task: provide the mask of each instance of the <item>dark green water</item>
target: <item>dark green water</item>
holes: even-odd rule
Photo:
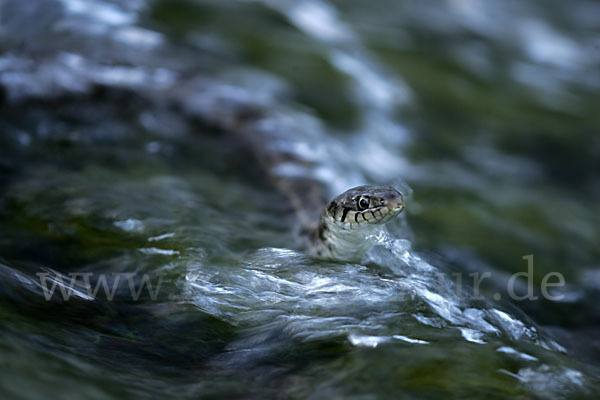
[[[373,1],[210,1],[0,0],[0,386],[4,398],[485,398],[596,398],[600,392],[600,271],[600,172],[600,68],[600,6],[592,1]],[[407,209],[360,265],[313,260],[304,254],[289,201],[273,181],[303,178],[332,195],[359,183],[393,183],[406,193]],[[526,279],[510,277],[526,270],[528,255],[534,256],[530,282],[537,300],[514,300],[527,292]],[[566,282],[544,296],[541,287],[548,273],[559,273]],[[476,296],[472,274],[489,273]]]

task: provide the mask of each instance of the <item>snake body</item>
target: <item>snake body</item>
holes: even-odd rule
[[[309,251],[314,257],[344,261],[359,261],[371,246],[373,239],[386,223],[402,212],[405,207],[402,194],[391,186],[359,186],[350,189],[332,199],[322,212],[319,225],[313,234]]]
[[[18,108],[24,108],[28,101],[40,98],[55,110],[71,110],[71,104],[76,104],[81,110],[96,109],[98,101],[109,103],[118,98],[117,108],[130,105],[134,116],[143,110],[136,109],[143,105],[145,113],[161,115],[168,108],[177,119],[180,115],[191,121],[201,121],[203,128],[199,133],[217,131],[222,134],[225,148],[242,149],[249,152],[262,168],[276,189],[287,198],[296,218],[296,227],[309,238],[308,252],[315,257],[347,261],[359,260],[371,244],[370,240],[384,224],[404,209],[401,193],[389,186],[361,186],[350,189],[331,200],[319,215],[330,189],[325,177],[335,175],[335,169],[328,166],[325,157],[314,157],[320,150],[326,153],[328,144],[326,132],[319,129],[318,121],[301,111],[293,110],[280,100],[278,91],[274,89],[265,105],[258,101],[253,87],[246,88],[209,76],[196,75],[193,71],[172,74],[177,78],[166,84],[142,85],[123,83],[119,80],[98,80],[96,72],[105,69],[103,61],[85,52],[79,54],[77,49],[91,48],[83,35],[80,43],[70,51],[86,62],[86,69],[77,68],[73,74],[73,84],[56,86],[68,68],[54,59],[62,59],[50,40],[45,52],[56,55],[39,60],[33,55],[25,52],[18,57],[31,58],[28,62],[9,63],[8,69],[0,72],[0,92],[12,93],[11,97]],[[113,68],[129,68],[128,58],[122,60],[114,54]],[[19,86],[9,86],[11,82],[29,82],[25,87],[37,88],[31,92]],[[148,60],[157,60],[162,55],[149,53]],[[138,67],[154,71],[154,61],[147,65]],[[48,73],[31,73],[29,64],[37,66],[34,70]],[[106,114],[103,118],[116,118]]]

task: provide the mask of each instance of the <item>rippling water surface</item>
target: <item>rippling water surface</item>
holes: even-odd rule
[[[596,398],[600,391],[600,316],[599,229],[600,163],[599,118],[600,8],[594,1],[419,1],[212,1],[0,0],[0,358],[0,387],[7,398],[182,398],[215,397],[284,398]],[[360,264],[318,261],[305,255],[297,218],[319,215],[317,193],[331,197],[353,185],[392,183],[406,194],[407,211],[375,239],[376,244]],[[511,274],[526,271],[528,256],[533,255],[532,281],[537,301],[511,301]],[[547,273],[560,272],[566,283],[543,297],[539,289]],[[473,273],[490,275],[475,292]],[[526,282],[517,280],[516,295],[527,294]]]

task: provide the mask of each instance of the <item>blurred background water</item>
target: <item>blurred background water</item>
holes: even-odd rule
[[[207,397],[288,398],[596,398],[600,391],[600,246],[600,114],[600,4],[593,1],[376,1],[46,0],[0,0],[0,357],[2,398],[190,398]],[[290,182],[304,182],[306,188],[333,196],[353,185],[393,183],[407,195],[407,210],[361,265],[318,261],[304,256],[286,186]],[[514,301],[508,293],[510,275],[527,270],[527,255],[534,255],[532,281],[538,301]],[[559,301],[543,297],[538,289],[549,272],[560,272],[567,283],[550,291]],[[83,276],[95,287],[103,275],[115,298],[88,296]],[[133,299],[124,274],[136,274],[130,282],[140,288],[144,275],[157,291],[140,290],[140,299]],[[481,297],[468,292],[468,273],[491,274],[481,285]],[[60,280],[73,294],[67,302],[60,295]],[[458,288],[453,273],[465,277],[465,294]],[[43,285],[58,289],[47,301]],[[518,281],[518,295],[528,291],[524,280]],[[69,287],[74,272],[84,274]]]

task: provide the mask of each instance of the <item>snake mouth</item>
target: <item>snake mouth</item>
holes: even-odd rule
[[[405,205],[403,197],[400,192],[394,190],[394,193],[392,193],[391,198],[386,199],[388,203],[387,207],[389,211],[389,215],[395,216],[401,213],[405,209]]]
[[[405,208],[405,206],[403,202],[399,202],[399,203],[390,207],[390,212],[396,215],[400,214]]]
[[[397,191],[393,192],[391,198],[386,199],[387,203],[386,205],[377,209],[380,216],[366,222],[373,224],[381,224],[386,223],[401,213],[405,209],[405,205],[403,200],[403,196]],[[371,212],[372,215],[376,216],[376,213]]]
[[[374,212],[370,213],[375,216],[375,218],[364,221],[370,224],[383,224],[388,222],[401,213],[405,208],[404,204],[397,204],[393,205],[382,207]],[[377,215],[378,211],[380,213],[378,217]]]
[[[393,201],[386,205],[361,212],[359,214],[362,218],[360,216],[356,218],[359,223],[366,223],[375,225],[383,224],[388,222],[392,219],[398,215],[404,210],[405,206],[401,197],[400,197],[395,201]]]

